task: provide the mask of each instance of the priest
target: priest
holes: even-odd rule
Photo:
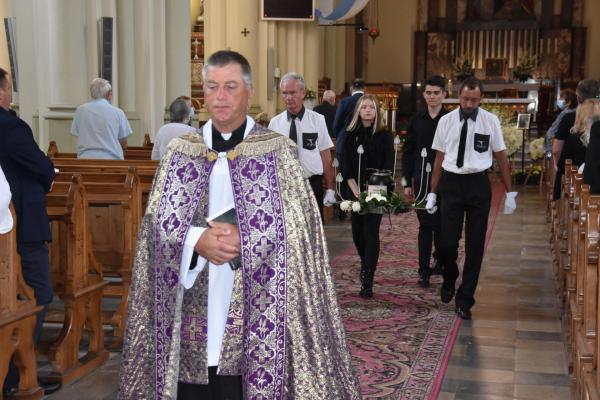
[[[201,135],[190,134],[172,141],[156,175],[139,235],[130,298],[119,390],[119,399],[360,399],[357,380],[353,371],[331,273],[323,230],[316,202],[298,160],[296,146],[286,137],[262,128],[246,115],[252,94],[252,78],[249,64],[243,56],[233,51],[218,51],[208,59],[203,70],[205,100],[211,119],[204,125]],[[214,217],[232,210],[238,223],[215,222]]]

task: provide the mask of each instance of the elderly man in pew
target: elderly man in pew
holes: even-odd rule
[[[77,148],[78,158],[109,159],[124,160],[124,151],[127,147],[127,137],[133,132],[123,111],[111,104],[112,96],[112,90],[110,82],[101,78],[95,78],[91,83],[90,87],[91,101],[79,106],[75,112],[70,133],[78,138],[78,144]]]
[[[189,102],[182,98],[178,98],[172,102],[169,108],[170,118],[171,122],[162,126],[158,131],[155,137],[151,157],[152,160],[160,160],[164,155],[171,140],[184,134],[196,132],[195,128],[192,128],[189,124],[193,115],[193,112]]]
[[[0,67],[0,165],[9,184],[17,220],[17,249],[21,259],[22,273],[27,284],[33,288],[37,304],[44,306],[44,310],[38,314],[34,334],[34,344],[39,339],[47,305],[52,301],[53,295],[49,272],[48,250],[46,244],[51,238],[45,204],[45,195],[50,190],[55,174],[53,164],[39,148],[34,139],[31,129],[24,121],[8,112],[12,99],[12,83],[9,73]],[[3,390],[9,392],[18,387],[18,369],[12,363],[4,383]],[[48,383],[48,392],[58,389],[60,384]]]

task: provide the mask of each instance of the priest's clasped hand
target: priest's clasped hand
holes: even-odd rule
[[[223,222],[209,221],[209,228],[204,231],[195,246],[195,251],[201,256],[210,262],[216,265],[224,264],[237,257],[240,253],[240,241],[239,232],[237,226]]]
[[[437,201],[437,197],[436,193],[429,193],[426,198],[426,203],[425,208],[429,214],[433,214],[437,211],[437,207],[436,205]]]
[[[335,191],[332,189],[327,189],[325,193],[324,200],[323,202],[324,206],[330,207],[334,204],[336,203]]]
[[[507,192],[504,207],[504,214],[511,214],[515,211],[517,206],[516,203],[516,197],[518,193],[519,192]]]

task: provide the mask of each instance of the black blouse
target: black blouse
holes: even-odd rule
[[[360,190],[365,191],[367,187],[367,182],[373,171],[366,171],[372,169],[393,171],[394,165],[394,151],[393,138],[389,131],[383,130],[372,133],[372,127],[367,128],[362,125],[355,130],[346,132],[346,139],[344,145],[342,172],[344,180],[355,179],[358,185],[358,179],[359,155],[356,151],[361,144],[364,149],[361,160],[360,171]]]

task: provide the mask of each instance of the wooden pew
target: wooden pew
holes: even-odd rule
[[[570,268],[568,263],[567,244],[568,237],[567,232],[568,200],[569,187],[572,161],[569,159],[565,161],[565,174],[562,175],[561,182],[562,189],[560,198],[555,203],[555,212],[552,229],[554,250],[558,280],[561,296],[561,302],[564,308],[568,309],[567,291],[567,278]]]
[[[37,306],[33,291],[25,282],[22,275],[20,261],[16,248],[16,227],[10,231],[0,235],[0,383],[4,382],[8,369],[10,360],[14,357],[14,361],[19,370],[20,381],[17,396],[34,400],[42,398],[43,390],[38,386],[36,358],[33,340],[33,334],[36,322],[36,315],[42,310],[43,306]],[[11,205],[11,212],[16,223],[16,219]]]
[[[136,147],[132,146],[125,149],[124,154],[125,160],[151,160],[152,147]],[[57,145],[55,141],[51,141],[48,148],[47,153],[48,157],[52,159],[57,158],[66,158],[77,159],[77,153],[69,152],[60,152]]]
[[[65,384],[89,373],[101,365],[108,357],[108,352],[104,348],[104,339],[101,321],[101,305],[102,293],[108,282],[104,280],[100,266],[95,260],[91,251],[91,239],[88,226],[88,211],[87,196],[81,176],[74,176],[70,185],[55,184],[46,197],[47,209],[51,224],[53,240],[50,247],[50,265],[54,292],[64,301],[64,312],[62,328],[57,340],[50,345],[48,356],[53,370],[48,378],[60,381]],[[89,345],[84,356],[79,356],[83,333],[87,327]]]
[[[101,265],[104,276],[113,278],[104,291],[104,296],[119,298],[118,306],[115,312],[103,311],[103,323],[109,323],[113,328],[113,332],[117,340],[113,345],[118,348],[122,341],[127,312],[127,304],[129,288],[131,283],[131,271],[135,248],[135,243],[142,216],[142,204],[140,184],[134,167],[130,167],[126,175],[114,174],[81,174],[84,180],[88,201],[89,224],[92,240],[92,250],[95,258]],[[64,185],[69,176],[62,172],[57,175],[57,185]]]

